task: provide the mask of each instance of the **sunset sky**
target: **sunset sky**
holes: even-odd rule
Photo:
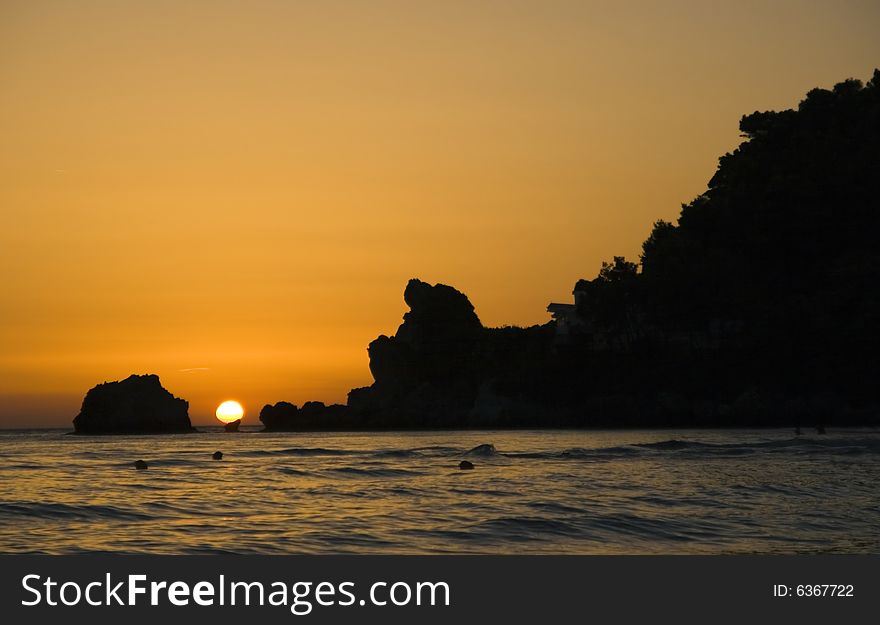
[[[405,310],[402,291],[409,277],[453,285],[468,295],[485,325],[544,323],[548,301],[568,301],[577,278],[594,276],[601,262],[617,253],[635,257],[656,218],[675,219],[681,205],[703,191],[720,155],[738,145],[737,121],[744,112],[792,107],[814,86],[828,87],[847,77],[866,79],[880,62],[880,2],[865,1],[489,2],[175,1],[0,1],[0,386],[0,427],[68,426],[90,386],[136,373],[158,373],[168,390],[191,401],[193,423],[213,423],[213,410],[225,398],[242,401],[252,424],[264,402],[344,401],[349,388],[371,384],[366,347],[376,335],[394,333]]]

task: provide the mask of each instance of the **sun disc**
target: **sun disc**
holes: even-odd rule
[[[216,410],[216,418],[225,424],[241,419],[244,414],[244,410],[240,403],[232,400],[228,400],[221,403]]]

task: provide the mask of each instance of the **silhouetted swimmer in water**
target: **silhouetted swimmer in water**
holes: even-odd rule
[[[224,454],[220,451],[215,451],[212,455],[213,460],[222,460]]]
[[[826,434],[825,426],[821,423],[819,423],[816,428],[817,435],[818,434],[822,435]]]
[[[142,460],[138,460],[134,462],[134,467],[138,470],[145,470],[148,468],[148,464],[144,461]]]
[[[796,436],[800,436],[802,432],[801,433],[801,429],[799,425],[796,425],[795,430],[795,434]]]
[[[465,460],[464,460],[460,462],[459,467],[460,470],[473,470],[474,468],[474,464],[469,461]]]

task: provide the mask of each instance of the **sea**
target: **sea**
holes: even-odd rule
[[[295,433],[223,432],[221,428],[205,428],[198,434],[150,436],[72,436],[61,430],[0,430],[0,553],[297,554],[750,554],[880,553],[880,430],[830,430],[826,435],[788,430],[447,431],[360,433]],[[475,465],[471,471],[458,469],[464,459]],[[149,464],[145,471],[133,467],[137,459]]]

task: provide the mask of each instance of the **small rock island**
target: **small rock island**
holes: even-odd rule
[[[126,380],[102,383],[89,390],[83,401],[81,411],[73,421],[76,434],[146,434],[187,433],[196,431],[191,422],[188,413],[189,403],[185,400],[175,397],[161,385],[159,377],[153,374],[129,376]]]
[[[235,433],[239,432],[239,428],[241,423],[241,419],[237,419],[237,420],[224,424],[224,428],[225,432],[230,433]]]

